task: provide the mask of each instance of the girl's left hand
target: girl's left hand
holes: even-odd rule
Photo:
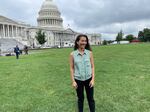
[[[94,80],[92,79],[89,84],[90,88],[94,87]]]

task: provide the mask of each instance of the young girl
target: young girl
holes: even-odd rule
[[[94,66],[93,55],[90,47],[89,42],[87,35],[78,35],[75,41],[74,51],[70,54],[70,69],[71,75],[72,85],[76,90],[77,95],[78,99],[78,112],[83,112],[84,96],[84,89],[85,87],[88,102],[89,106],[90,112],[95,112],[95,108],[94,93]]]

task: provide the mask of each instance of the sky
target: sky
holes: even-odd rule
[[[98,33],[102,34],[102,38],[108,40],[114,40],[117,34],[121,29],[124,33],[124,35],[131,34],[132,34],[136,36],[138,35],[138,31],[142,30],[145,28],[150,28],[150,0],[53,0],[57,5],[62,17],[64,21],[64,27],[67,27],[69,23],[69,27],[76,31],[86,33]],[[37,25],[36,19],[37,19],[40,8],[44,0],[0,0],[0,15],[2,15],[18,21],[22,21],[35,26]]]

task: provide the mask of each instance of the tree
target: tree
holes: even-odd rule
[[[142,31],[139,31],[138,36],[139,40],[143,42],[145,42],[149,41],[150,43],[150,29],[146,28]]]
[[[123,34],[122,30],[117,34],[116,39],[117,43],[121,43],[120,42],[123,38]]]
[[[138,39],[143,42],[146,42],[146,39],[144,37],[144,32],[143,31],[139,31],[138,35]]]
[[[43,32],[41,31],[43,30],[38,30],[40,31],[36,32],[36,36],[35,37],[41,46],[42,45],[46,42],[45,36],[46,37],[45,33]]]
[[[107,43],[110,44],[114,42],[113,40],[108,40]]]
[[[144,31],[144,36],[146,40],[146,41],[150,41],[150,29],[146,28],[142,31]]]
[[[106,40],[104,40],[103,43],[103,45],[107,45],[108,44]]]
[[[126,36],[126,40],[130,41],[131,43],[133,39],[134,40],[135,37],[133,36],[135,35],[130,34]]]
[[[145,32],[144,36],[149,43],[150,41],[150,31],[146,33]]]

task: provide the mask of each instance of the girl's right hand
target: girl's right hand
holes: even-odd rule
[[[72,83],[72,87],[75,89],[77,89],[77,87],[78,87],[76,82],[75,81]]]

